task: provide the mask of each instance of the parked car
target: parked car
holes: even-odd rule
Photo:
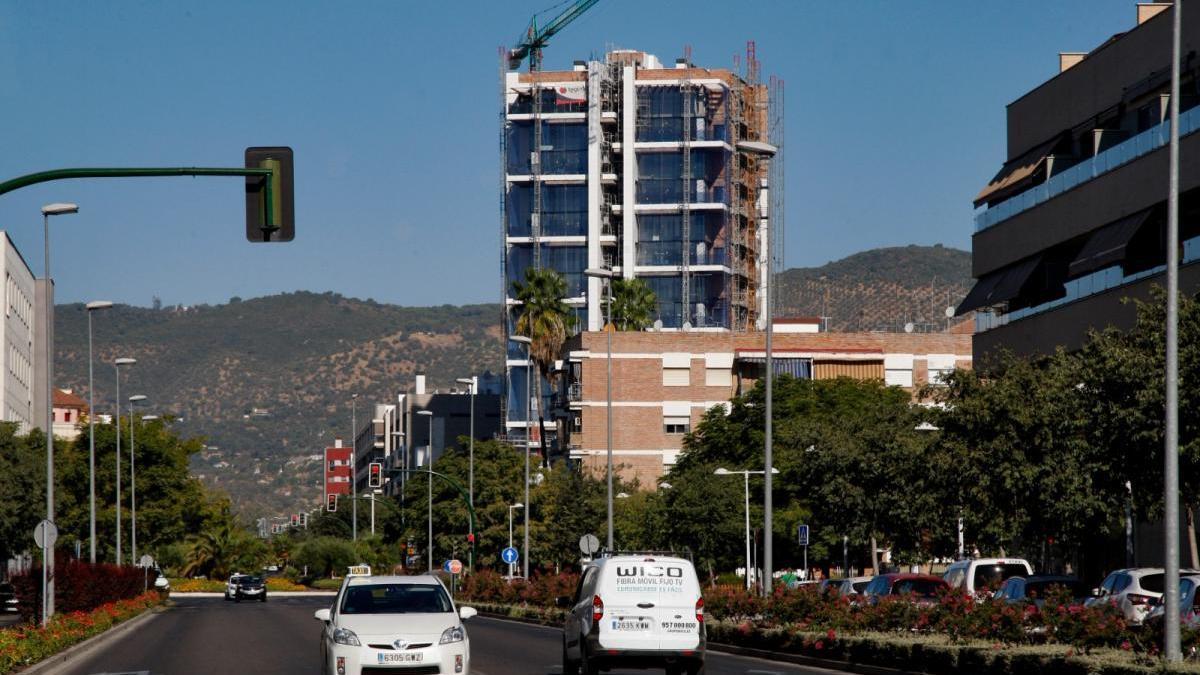
[[[1200,575],[1182,576],[1180,582],[1180,611],[1181,625],[1188,628],[1195,628],[1200,627],[1200,593],[1196,593],[1200,586]],[[1148,613],[1144,622],[1148,626],[1153,626],[1162,621],[1165,614],[1165,604],[1160,596],[1153,609]]]
[[[0,612],[7,613],[14,613],[18,612],[18,602],[15,594],[15,590],[12,584],[8,582],[0,582]]]
[[[471,671],[469,640],[463,621],[477,615],[472,607],[457,607],[441,582],[435,576],[374,576],[366,566],[356,566],[357,571],[346,576],[332,606],[317,610],[313,616],[322,623],[320,672],[326,675],[360,675],[364,673],[457,673],[469,675]]]
[[[586,565],[573,597],[558,599],[558,604],[568,609],[563,631],[563,675],[591,674],[612,669],[635,668],[665,668],[667,673],[696,675],[704,671],[705,647],[704,605],[699,582],[693,564],[685,558],[652,554],[602,555]]]
[[[948,588],[946,581],[938,576],[912,573],[890,573],[875,576],[862,591],[863,600],[870,604],[877,604],[881,598],[889,595],[909,597],[919,604],[934,604],[938,601],[940,593]]]
[[[1093,598],[1086,603],[1091,606],[1103,603],[1112,604],[1120,609],[1128,623],[1132,625],[1141,625],[1163,593],[1165,581],[1163,568],[1127,568],[1114,571],[1106,577],[1099,588],[1093,590]],[[1184,569],[1179,571],[1181,576],[1200,575],[1200,570]]]
[[[952,563],[942,577],[952,589],[961,590],[982,600],[993,594],[1006,579],[1016,576],[1027,577],[1034,575],[1032,567],[1026,560],[1018,558],[981,558],[960,560]]]
[[[1057,587],[1068,591],[1073,602],[1083,604],[1091,597],[1090,591],[1084,583],[1076,577],[1060,575],[1034,575],[1027,577],[1011,577],[1004,581],[993,597],[994,600],[1016,603],[1031,602],[1039,607],[1044,604],[1046,596]]]
[[[237,580],[234,596],[235,602],[239,602],[244,599],[266,602],[267,598],[267,592],[263,577],[244,575]]]
[[[865,576],[860,576],[840,580],[840,584],[837,587],[836,592],[840,595],[846,597],[861,595],[873,577]]]

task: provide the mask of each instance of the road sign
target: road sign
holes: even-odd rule
[[[38,547],[44,549],[48,547],[53,547],[58,538],[58,531],[56,526],[53,522],[44,519],[38,523],[34,530],[34,539]]]
[[[801,524],[798,528],[798,544],[801,546],[809,546],[809,526],[805,524]]]
[[[586,534],[579,540],[579,547],[582,553],[589,556],[592,555],[598,551],[600,546],[598,538],[592,534]]]
[[[461,573],[463,568],[462,562],[456,559],[452,559],[444,562],[442,569],[447,573],[456,575]]]
[[[511,547],[504,548],[501,554],[502,561],[507,564],[515,564],[519,559],[519,552],[515,547]]]

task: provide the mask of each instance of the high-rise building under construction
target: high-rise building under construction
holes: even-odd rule
[[[503,72],[502,155],[503,159],[503,261],[507,334],[513,335],[521,307],[512,288],[532,267],[556,270],[567,283],[565,302],[576,313],[575,331],[602,329],[605,319],[603,279],[585,276],[585,268],[609,268],[617,277],[643,279],[656,296],[655,329],[666,331],[742,331],[759,329],[765,312],[763,289],[768,278],[767,245],[773,205],[781,212],[779,195],[770,195],[771,180],[781,182],[782,162],[775,155],[781,143],[782,84],[761,82],[752,42],[744,63],[731,69],[704,69],[683,58],[666,67],[654,55],[632,50],[609,51],[604,60],[577,61],[570,71]],[[516,438],[537,437],[525,431],[536,424],[538,400],[527,379],[527,352],[521,344],[508,341],[507,431]],[[543,406],[552,394],[543,382]],[[780,247],[782,238],[773,234],[771,246]]]

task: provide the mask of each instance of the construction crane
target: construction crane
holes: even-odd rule
[[[520,67],[521,61],[528,57],[530,72],[540,71],[542,49],[546,46],[550,38],[555,35],[599,1],[600,0],[576,0],[565,10],[552,19],[542,27],[538,28],[538,15],[534,15],[519,42],[509,50],[508,59],[509,68],[514,70]]]

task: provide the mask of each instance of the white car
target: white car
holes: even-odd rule
[[[476,615],[477,611],[469,607],[456,608],[442,583],[434,576],[375,576],[359,571],[346,577],[332,607],[315,611],[314,617],[324,624],[321,641],[322,674],[327,675],[357,675],[395,671],[396,675],[419,672],[423,673],[470,674],[470,655],[468,635],[461,621]]]
[[[857,596],[861,594],[874,577],[868,576],[861,576],[848,578],[841,580],[835,580],[833,585],[838,595],[845,597]]]
[[[563,675],[592,675],[603,670],[626,668],[665,668],[668,675],[697,675],[704,672],[705,644],[704,606],[699,583],[692,563],[683,558],[650,554],[600,556],[586,565],[573,598],[558,598],[558,604],[568,609],[563,634]]]
[[[229,577],[224,595],[224,599],[228,601],[234,600],[237,594],[238,586],[241,579],[244,575],[240,573],[234,573]]]
[[[1162,596],[1165,580],[1164,570],[1160,568],[1128,568],[1114,571],[1107,576],[1099,589],[1093,591],[1094,597],[1086,603],[1090,606],[1106,603],[1112,604],[1120,609],[1129,625],[1141,625]],[[1181,577],[1200,574],[1200,570],[1180,569]]]
[[[990,598],[1005,580],[1013,576],[1028,577],[1033,575],[1033,568],[1026,560],[1018,558],[976,558],[956,561],[950,565],[943,577],[951,589],[962,590],[980,600]]]

